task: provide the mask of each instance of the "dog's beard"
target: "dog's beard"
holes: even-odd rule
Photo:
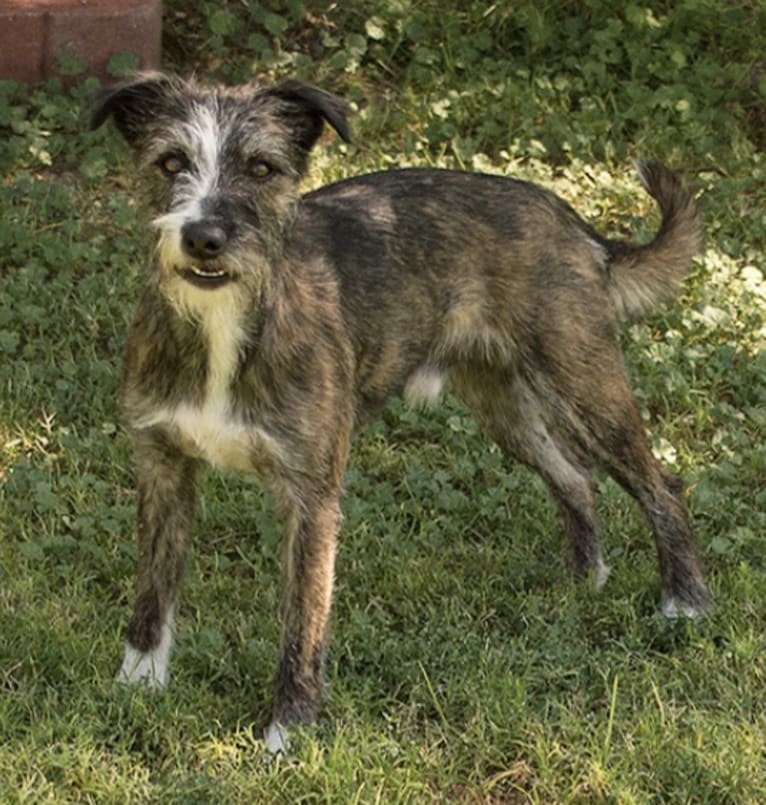
[[[275,255],[265,249],[261,238],[257,236],[244,239],[228,248],[218,259],[196,260],[183,250],[179,221],[183,218],[178,214],[171,213],[154,220],[159,232],[155,247],[154,264],[155,278],[161,292],[179,314],[188,319],[206,318],[212,307],[227,307],[234,316],[258,305],[269,282]]]
[[[198,259],[188,254],[183,245],[182,229],[185,225],[197,218],[201,208],[193,203],[157,217],[152,223],[157,233],[154,262],[160,289],[177,310],[184,315],[196,317],[202,309],[224,302],[219,297],[225,292],[227,297],[240,299],[242,304],[251,307],[258,304],[269,284],[273,266],[282,256],[285,234],[294,215],[294,209],[290,209],[284,220],[260,221],[258,226],[239,226],[218,258]]]

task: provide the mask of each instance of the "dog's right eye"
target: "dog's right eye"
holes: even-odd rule
[[[157,164],[165,175],[171,177],[180,173],[188,167],[188,162],[184,156],[180,154],[168,154],[160,158]]]

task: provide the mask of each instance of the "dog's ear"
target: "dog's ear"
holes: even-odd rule
[[[90,124],[91,130],[101,126],[111,117],[120,132],[128,143],[133,144],[139,139],[148,121],[155,118],[159,109],[167,105],[173,87],[179,80],[161,73],[142,73],[131,80],[112,88],[105,89],[97,99],[91,113]]]
[[[269,88],[268,93],[286,102],[284,114],[288,116],[299,146],[306,154],[312,149],[320,135],[325,121],[330,124],[345,142],[350,142],[351,138],[347,117],[348,106],[342,99],[311,84],[297,80],[288,80]]]

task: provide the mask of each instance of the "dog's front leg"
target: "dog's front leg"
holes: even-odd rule
[[[138,572],[136,598],[132,617],[128,626],[125,656],[117,679],[127,682],[143,681],[154,687],[166,686],[169,676],[169,658],[173,640],[173,617],[187,550],[194,506],[195,461],[185,456],[162,434],[144,430],[137,435],[135,446],[138,502]]]
[[[332,597],[337,536],[340,523],[340,490],[311,497],[290,496],[294,499],[286,514],[286,537],[283,560],[284,589],[282,603],[282,631],[280,657],[275,683],[275,698],[271,722],[266,732],[266,744],[271,752],[284,752],[287,748],[287,729],[290,725],[311,723],[314,719],[323,695],[323,661]]]

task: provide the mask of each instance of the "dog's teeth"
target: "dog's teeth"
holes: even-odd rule
[[[220,278],[226,275],[224,271],[204,271],[195,267],[190,268],[194,274],[200,277],[207,278]]]

